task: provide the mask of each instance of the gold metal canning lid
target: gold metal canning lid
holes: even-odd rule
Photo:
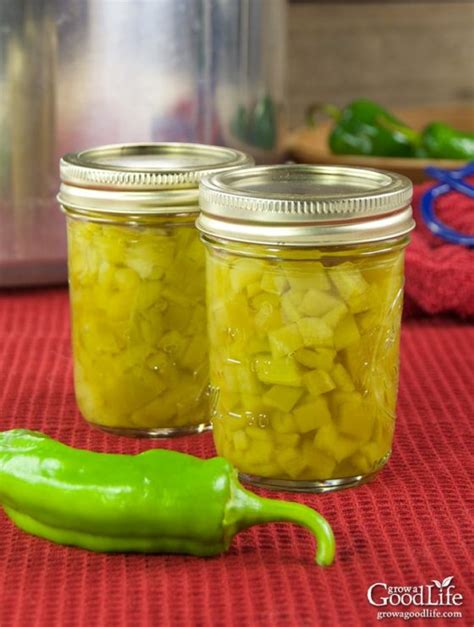
[[[208,236],[236,241],[283,246],[346,245],[373,242],[404,236],[414,228],[411,206],[412,184],[405,176],[386,171],[351,167],[305,165],[299,164],[259,167],[247,167],[232,172],[216,174],[201,180],[200,199],[201,213],[196,223],[201,232]]]
[[[58,199],[66,212],[85,214],[89,212],[109,214],[135,215],[173,213],[192,212],[198,212],[198,185],[203,176],[252,164],[253,160],[242,152],[228,148],[200,144],[180,143],[147,143],[143,144],[120,144],[103,146],[65,155],[60,162],[61,185]]]

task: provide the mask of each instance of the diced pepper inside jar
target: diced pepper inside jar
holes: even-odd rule
[[[189,427],[208,422],[208,357],[205,308],[204,249],[191,218],[177,226],[125,226],[87,222],[68,218],[69,259],[76,396],[82,413],[88,421],[113,429],[147,430],[160,428]]]
[[[337,251],[317,253],[318,261],[311,260],[307,255],[273,258],[251,257],[252,246],[232,245],[227,252],[217,254],[210,243],[208,247],[208,305],[211,342],[211,381],[216,390],[213,422],[217,450],[247,475],[294,481],[320,481],[370,474],[382,465],[390,453],[393,433],[398,372],[398,352],[403,276],[403,250],[386,251],[368,250],[372,254],[350,257]],[[224,373],[236,359],[239,364],[239,375]],[[238,415],[238,430],[234,429],[235,419]]]

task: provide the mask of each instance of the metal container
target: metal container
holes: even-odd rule
[[[261,486],[300,491],[324,491],[357,485],[372,478],[386,463],[391,453],[397,394],[404,249],[414,224],[411,209],[412,184],[405,177],[387,172],[345,167],[292,165],[248,168],[212,176],[201,183],[199,227],[207,247],[207,299],[213,434],[218,454],[230,459],[245,480]]]
[[[283,88],[285,51],[285,0],[1,0],[0,11],[0,286],[58,282],[66,279],[65,232],[53,204],[58,183],[57,162],[63,153],[78,151],[92,145],[129,142],[166,141],[196,142],[237,147],[265,162],[278,160],[281,149]]]

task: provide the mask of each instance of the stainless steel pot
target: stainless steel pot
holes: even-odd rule
[[[62,154],[101,144],[142,141],[192,141],[234,146],[252,154],[260,162],[274,162],[280,157],[283,114],[285,43],[285,0],[0,0],[0,286],[59,282],[66,279],[64,226],[54,199],[58,185],[58,159]]]

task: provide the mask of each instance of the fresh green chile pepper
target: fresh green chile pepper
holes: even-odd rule
[[[438,122],[433,122],[423,129],[419,143],[429,157],[443,159],[455,159],[468,161],[474,159],[474,133],[461,132],[448,125]]]
[[[200,556],[215,555],[227,549],[236,533],[253,525],[277,521],[293,522],[308,528],[317,540],[316,562],[326,567],[334,560],[335,544],[331,527],[319,513],[301,504],[263,498],[244,489],[238,481],[236,471],[227,461],[219,457],[203,460],[174,451],[155,449],[136,455],[103,454],[68,447],[41,433],[25,430],[13,430],[0,433],[0,501],[6,513],[15,524],[25,531],[57,543],[77,546],[94,551],[115,552],[150,552],[185,553]]]
[[[325,110],[330,113],[336,122],[330,134],[329,143],[331,151],[336,154],[345,154],[375,156],[387,156],[410,157],[414,155],[414,147],[411,141],[399,128],[404,129],[404,124],[382,107],[376,103],[366,99],[360,99],[354,101],[340,111],[333,107],[326,107]],[[396,128],[391,128],[392,124]]]
[[[385,124],[393,132],[397,131],[402,134],[411,142],[414,147],[416,157],[428,159],[449,159],[469,161],[474,159],[474,134],[460,131],[446,124],[438,122],[429,123],[421,132],[386,121]]]

